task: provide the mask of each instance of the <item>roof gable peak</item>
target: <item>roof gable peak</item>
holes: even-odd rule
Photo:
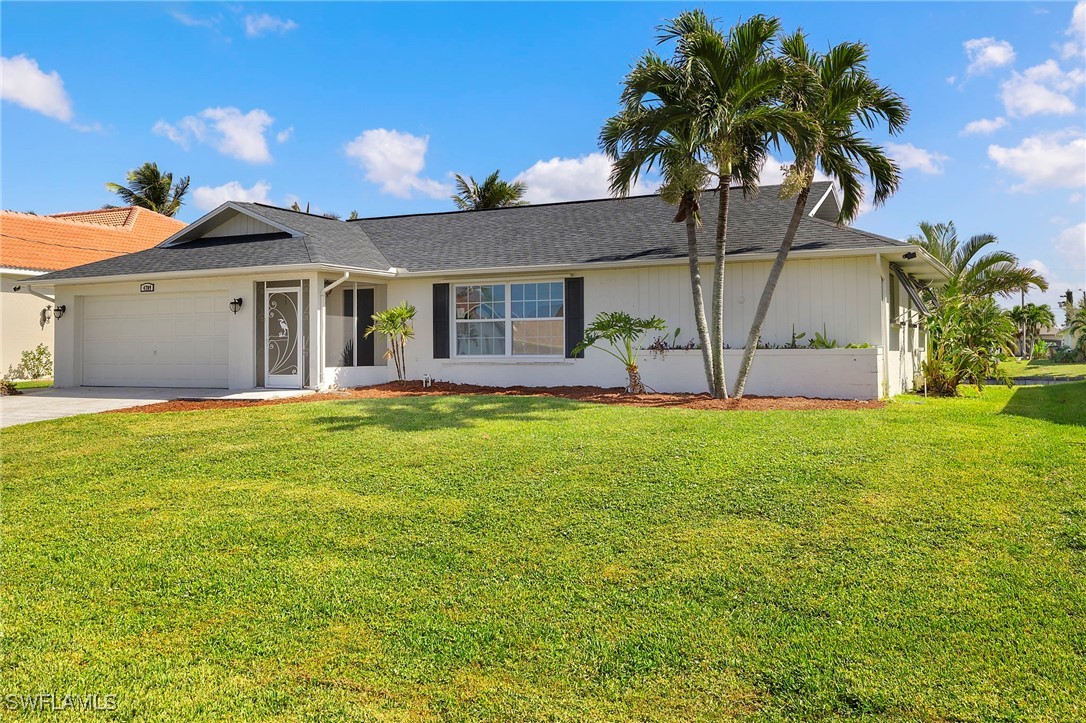
[[[269,231],[286,233],[293,237],[303,237],[304,232],[273,219],[246,204],[231,201],[227,201],[158,245],[163,248],[181,245],[190,242],[220,236],[265,236]],[[239,217],[247,219],[250,223],[238,222]]]

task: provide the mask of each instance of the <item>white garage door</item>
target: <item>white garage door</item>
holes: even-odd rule
[[[83,297],[83,337],[82,356],[83,384],[87,386],[228,387],[228,342],[229,300],[226,293],[180,294],[144,294],[104,297]]]

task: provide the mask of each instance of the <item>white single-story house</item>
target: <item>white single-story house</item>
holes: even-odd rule
[[[363,334],[373,312],[406,301],[416,306],[415,337],[405,348],[408,378],[501,386],[624,385],[626,373],[612,357],[596,349],[574,355],[587,323],[599,312],[617,310],[662,317],[682,342],[695,338],[684,226],[673,222],[674,209],[655,195],[536,205],[482,211],[435,213],[343,221],[255,203],[227,202],[152,249],[41,276],[32,285],[52,291],[63,314],[56,324],[56,384],[232,388],[359,386],[395,380],[394,366],[385,362],[383,341]],[[947,271],[919,247],[835,223],[838,201],[830,183],[815,186],[765,325],[763,343],[782,348],[803,332],[802,346],[818,332],[839,343],[836,349],[780,348],[759,350],[747,389],[748,394],[873,399],[910,389],[925,349],[919,283],[940,283]],[[755,306],[794,205],[767,186],[751,199],[733,189],[726,273],[725,361],[733,378]],[[658,391],[706,391],[699,350],[643,355],[644,383]],[[703,280],[708,299],[717,199],[712,191],[703,197]]]

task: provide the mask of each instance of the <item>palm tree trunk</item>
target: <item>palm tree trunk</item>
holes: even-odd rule
[[[637,364],[629,364],[626,368],[628,376],[628,386],[627,391],[632,394],[640,395],[645,393],[645,389]]]
[[[715,389],[714,378],[714,348],[711,342],[705,312],[701,279],[699,255],[697,243],[696,216],[693,210],[689,210],[685,219],[688,247],[688,256],[694,314],[695,323],[702,352],[704,368],[708,390],[713,394]]]
[[[715,263],[713,277],[712,302],[712,328],[711,341],[713,348],[713,396],[717,398],[727,398],[727,393],[723,354],[724,312],[724,273],[731,174],[721,174],[718,189],[718,217],[715,242]]]
[[[761,295],[747,339],[733,392],[736,398],[742,398],[745,386],[756,350],[774,293],[799,227],[811,188],[808,183],[798,194],[790,221]]]

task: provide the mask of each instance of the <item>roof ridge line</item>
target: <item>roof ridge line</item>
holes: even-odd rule
[[[345,222],[343,219],[326,216],[322,214],[316,214],[304,211],[297,210],[260,202],[250,201],[252,202],[233,202],[236,203],[249,203],[256,206],[293,213],[323,219],[329,221],[338,221],[342,223]]]
[[[536,208],[620,201],[634,199],[652,198],[661,196],[657,193],[629,195],[618,197],[569,200],[535,204],[531,203],[522,205],[472,210],[457,210],[385,215],[386,216],[370,216],[353,219],[346,219],[343,223],[354,223],[362,221],[429,216],[452,215],[456,214],[507,211]],[[759,186],[759,194],[762,190],[779,188],[784,184],[773,184],[771,185]],[[729,191],[743,191],[741,186],[731,186]],[[715,188],[706,189],[701,193],[713,193],[719,190]]]
[[[124,232],[131,232],[133,228],[134,224],[130,225],[129,224],[117,225],[82,221],[52,216],[6,210],[4,210],[0,213],[16,215],[29,219],[35,219],[64,224],[71,224],[77,226],[89,226],[101,229],[109,229]]]

